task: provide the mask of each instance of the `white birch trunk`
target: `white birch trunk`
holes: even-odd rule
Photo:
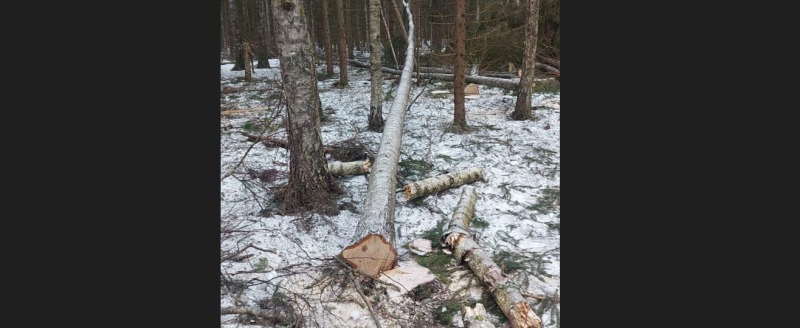
[[[455,258],[457,263],[464,261],[491,293],[499,307],[509,320],[512,327],[517,328],[542,328],[541,320],[535,313],[528,302],[521,294],[518,288],[504,275],[499,267],[491,258],[490,254],[482,250],[471,237],[469,230],[470,221],[474,213],[474,206],[477,200],[477,195],[473,187],[465,186],[453,216],[449,222],[447,229],[441,238],[441,243],[453,248]]]
[[[339,176],[361,175],[370,173],[371,165],[369,159],[365,160],[366,161],[344,162],[336,161],[328,164],[328,172],[333,175]]]
[[[483,179],[484,175],[480,168],[472,168],[465,170],[446,174],[407,184],[403,188],[405,199],[410,200],[441,191],[450,188],[456,187],[479,180]]]
[[[408,14],[409,23],[406,57],[397,91],[385,124],[378,151],[370,173],[364,210],[357,225],[353,239],[354,243],[343,250],[341,256],[343,260],[363,273],[374,277],[396,266],[395,231],[395,214],[396,198],[395,193],[397,166],[399,160],[404,122],[409,95],[413,65],[414,42],[413,38],[414,30],[413,20],[408,3],[403,3]],[[348,253],[352,256],[362,256],[357,261],[348,259]],[[376,244],[367,250],[367,243]],[[358,249],[362,249],[364,253],[354,253]],[[379,244],[376,240],[381,240],[385,245]],[[379,251],[371,252],[379,246]],[[388,250],[382,247],[388,245]]]

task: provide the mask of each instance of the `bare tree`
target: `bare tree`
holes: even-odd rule
[[[373,131],[382,132],[384,124],[382,112],[383,94],[382,84],[383,86],[383,80],[381,70],[381,55],[382,51],[380,38],[381,12],[381,5],[380,0],[369,0],[369,35],[370,57],[370,77],[371,89],[369,123],[369,129]]]
[[[517,120],[531,119],[531,98],[535,84],[534,81],[534,72],[536,53],[538,26],[539,4],[539,0],[528,0],[527,13],[525,24],[525,30],[524,49],[522,75],[520,79],[519,88],[514,111],[511,115],[512,119]]]
[[[323,35],[324,45],[326,60],[326,74],[330,77],[334,75],[333,66],[333,60],[332,62],[333,54],[333,48],[331,43],[330,30],[329,14],[328,5],[328,0],[322,0],[322,15]]]
[[[347,87],[348,85],[347,60],[348,56],[347,52],[346,33],[346,29],[344,17],[344,5],[343,0],[336,0],[337,6],[337,15],[339,34],[339,52],[338,50],[339,58],[339,68],[340,72],[339,77],[339,87]]]
[[[464,79],[465,57],[465,45],[466,23],[465,0],[455,0],[455,16],[454,33],[455,43],[454,70],[454,126],[458,131],[466,127],[464,89],[465,87]]]
[[[321,140],[320,121],[320,104],[318,95],[314,53],[307,29],[305,11],[302,1],[272,1],[272,12],[276,27],[276,38],[280,55],[280,64],[283,80],[283,89],[287,112],[286,128],[289,146],[290,160],[290,169],[288,185],[283,193],[284,210],[326,210],[331,200],[329,194],[340,190],[334,179],[327,171],[327,164]]]

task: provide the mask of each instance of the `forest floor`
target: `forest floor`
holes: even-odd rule
[[[231,71],[232,64],[224,62],[221,66],[221,308],[246,307],[260,311],[260,315],[244,314],[222,314],[221,327],[376,327],[375,317],[382,327],[463,327],[460,307],[484,304],[495,327],[508,327],[508,321],[470,269],[456,261],[438,242],[444,225],[451,216],[462,192],[463,185],[408,202],[397,193],[396,232],[399,266],[409,272],[431,271],[433,281],[407,291],[397,292],[383,284],[352,274],[333,257],[352,242],[367,188],[367,175],[337,178],[344,192],[337,200],[338,214],[283,215],[272,197],[288,179],[288,150],[269,143],[248,141],[248,135],[268,136],[274,140],[286,140],[283,124],[285,109],[281,104],[279,68],[256,68],[253,82],[243,82],[243,71]],[[482,168],[485,179],[471,183],[478,195],[472,227],[475,239],[519,286],[547,328],[560,327],[560,91],[555,80],[540,80],[532,98],[535,119],[524,121],[509,120],[517,96],[511,91],[479,85],[480,97],[466,100],[467,132],[453,133],[449,128],[453,120],[452,82],[423,81],[412,87],[404,129],[399,167],[399,185],[473,167]],[[344,151],[329,153],[329,160],[352,161],[377,153],[381,134],[367,130],[370,95],[368,70],[349,67],[349,87],[335,88],[339,75],[326,78],[324,65],[318,67],[318,89],[326,117],[322,124],[322,143]],[[410,252],[406,245],[419,238],[432,240],[433,254],[423,257]],[[384,118],[390,108],[397,82],[390,76],[384,76]]]

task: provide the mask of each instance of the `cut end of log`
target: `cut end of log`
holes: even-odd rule
[[[382,235],[376,234],[368,234],[368,235],[342,251],[340,255],[343,261],[355,269],[371,277],[376,278],[383,272],[395,268],[397,261],[397,253],[393,246]]]
[[[415,188],[413,184],[408,184],[403,187],[403,193],[406,200],[410,200],[416,192],[415,193]]]
[[[516,326],[520,327],[529,328],[542,328],[541,320],[535,313],[527,302],[520,302],[516,304],[516,310],[519,316],[515,322]]]
[[[371,171],[372,164],[369,159],[368,157],[365,161],[363,165],[364,170],[368,173],[372,172]]]

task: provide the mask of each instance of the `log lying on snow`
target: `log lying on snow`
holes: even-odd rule
[[[488,288],[496,302],[514,328],[542,328],[541,320],[535,313],[527,301],[520,292],[502,272],[498,265],[492,260],[489,254],[478,247],[474,240],[470,237],[469,224],[474,212],[474,207],[477,200],[477,195],[473,187],[465,186],[457,206],[445,232],[442,236],[440,241],[444,245],[452,247],[454,256],[457,263],[465,262],[483,284]]]
[[[512,90],[518,90],[519,86],[519,81],[500,78],[496,78],[479,76],[465,76],[465,82],[478,84]],[[418,75],[422,78],[430,78],[448,81],[454,81],[454,74],[436,73],[421,73]],[[396,75],[401,74],[402,71],[397,70],[385,67],[381,67],[381,71],[387,73]],[[357,67],[369,68],[369,64],[359,62],[352,60],[348,62]]]
[[[408,19],[408,35],[406,57],[397,91],[385,124],[380,143],[379,149],[370,173],[364,210],[356,228],[353,244],[345,248],[339,255],[343,261],[362,273],[372,277],[378,277],[381,272],[394,268],[397,261],[397,253],[395,247],[395,213],[396,201],[395,191],[397,167],[399,159],[403,128],[410,88],[413,65],[414,43],[414,27],[412,15],[408,4],[404,3]]]
[[[328,164],[328,172],[333,175],[338,176],[360,175],[369,173],[371,168],[371,164],[368,158],[364,161],[344,162],[336,161]]]
[[[484,175],[480,168],[472,168],[461,171],[449,173],[407,184],[403,187],[403,190],[406,200],[410,200],[441,191],[449,188],[453,188],[479,180],[483,179]]]

